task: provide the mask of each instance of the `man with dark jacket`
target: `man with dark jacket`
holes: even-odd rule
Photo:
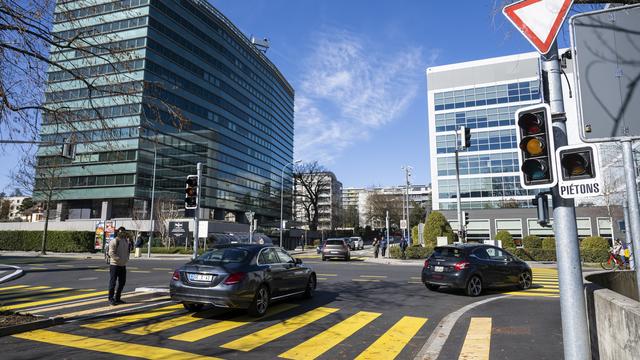
[[[124,303],[121,299],[121,294],[126,282],[126,265],[129,259],[129,255],[131,250],[131,243],[124,227],[120,227],[117,232],[117,237],[109,243],[110,271],[109,294],[109,304],[114,305],[122,304]],[[116,290],[116,281],[118,285]]]

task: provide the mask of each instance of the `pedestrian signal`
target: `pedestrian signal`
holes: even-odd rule
[[[187,178],[185,188],[185,209],[196,209],[198,204],[198,175],[188,175]]]
[[[517,128],[516,134],[519,147],[518,153],[520,168],[520,178],[522,187],[526,189],[531,189],[546,188],[555,186],[557,182],[554,146],[553,132],[551,120],[550,109],[547,104],[536,104],[536,105],[520,109],[516,112],[515,117]]]

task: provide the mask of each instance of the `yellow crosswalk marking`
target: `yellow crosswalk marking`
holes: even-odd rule
[[[171,313],[178,309],[184,307],[180,304],[174,304],[174,305],[152,310],[152,311],[118,317],[109,319],[95,323],[82,325],[83,327],[100,330],[124,325],[142,320],[164,315]]]
[[[135,357],[145,359],[154,359],[190,360],[192,359],[217,360],[217,358],[165,348],[129,343],[118,341],[87,337],[44,330],[35,330],[35,331],[12,335],[17,338],[75,348],[129,357]]]
[[[69,296],[38,301],[23,303],[12,305],[0,307],[0,310],[11,310],[22,309],[31,307],[35,307],[48,304],[52,304],[62,302],[87,298],[91,297],[104,295],[108,293],[108,291],[98,291],[100,292],[85,293],[85,294]]]
[[[28,287],[30,285],[14,285],[16,286],[12,286],[4,287],[0,288],[0,292],[2,291],[6,291],[15,289],[19,289]]]
[[[368,312],[362,311],[346,319],[299,345],[279,355],[282,358],[299,360],[311,360],[320,356],[332,348],[381,315],[380,313]]]
[[[16,289],[15,290],[0,294],[0,298],[5,298],[22,294],[30,293],[29,292],[38,290],[47,289],[50,287],[48,286],[34,286],[32,287],[28,287],[24,288]]]
[[[340,309],[320,307],[300,315],[287,319],[282,322],[269,327],[236,340],[232,341],[221,346],[224,348],[242,351],[250,351],[258,347],[299,329],[309,324],[333,313]]]
[[[513,295],[522,296],[543,297],[559,297],[559,293],[539,293],[528,291],[516,291],[512,292],[508,292],[504,294]]]
[[[492,319],[487,317],[472,317],[463,346],[458,360],[488,360],[490,352],[490,345],[492,326]]]
[[[125,333],[135,335],[146,335],[162,331],[201,320],[205,319],[209,316],[213,315],[216,310],[207,310],[209,311],[198,312],[180,316],[156,323],[141,326],[137,328],[132,329],[125,331]]]
[[[0,297],[0,302],[7,303],[13,303],[30,300],[43,296],[47,296],[56,295],[56,293],[66,292],[73,289],[69,288],[48,288],[46,285],[41,287],[36,287],[25,289],[22,291],[15,293],[7,294],[3,294],[4,296]]]
[[[402,350],[406,345],[427,321],[427,318],[405,316],[397,322],[371,345],[360,354],[356,359],[357,360],[394,359]]]
[[[247,316],[242,316],[231,320],[226,320],[218,322],[212,324],[170,337],[169,339],[188,342],[194,342],[209,337],[246,325],[255,321],[255,318]],[[264,319],[277,314],[297,307],[299,305],[293,304],[280,304],[268,309],[267,313],[260,319]]]

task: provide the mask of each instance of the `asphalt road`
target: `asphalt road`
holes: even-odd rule
[[[293,358],[298,359],[414,359],[446,315],[475,302],[508,295],[503,298],[472,308],[455,321],[448,339],[438,348],[440,359],[471,358],[486,359],[558,359],[562,357],[561,325],[556,276],[549,268],[533,273],[541,285],[527,293],[510,290],[489,292],[477,298],[470,298],[457,291],[445,290],[434,292],[428,290],[419,281],[421,266],[394,266],[359,261],[343,262],[337,261],[323,262],[312,256],[303,260],[316,270],[319,282],[316,294],[312,300],[290,299],[274,304],[272,313],[259,320],[247,318],[242,311],[215,309],[193,314],[175,306],[162,294],[128,294],[138,287],[167,287],[170,273],[184,261],[133,259],[129,262],[126,289],[128,304],[116,308],[108,306],[105,295],[108,279],[107,265],[102,260],[47,258],[0,257],[0,263],[19,265],[27,272],[22,278],[0,285],[0,307],[48,316],[64,316],[74,320],[69,323],[0,339],[4,359],[169,358],[194,358],[204,356],[227,359]]]

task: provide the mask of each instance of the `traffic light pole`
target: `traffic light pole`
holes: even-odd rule
[[[633,257],[635,259],[636,271],[636,275],[638,272],[637,270],[640,266],[636,260],[640,258],[640,240],[638,236],[640,233],[640,208],[638,198],[636,179],[636,172],[634,167],[634,163],[632,145],[631,139],[622,141],[623,149],[623,161],[624,165],[627,190],[627,201],[630,224],[626,226],[631,228],[631,234]],[[638,286],[638,290],[640,293],[640,276],[636,276],[636,282]]]
[[[460,179],[459,164],[459,152],[460,148],[459,141],[459,128],[455,132],[456,136],[455,151],[455,158],[456,178],[457,206],[458,228],[458,232],[459,240],[464,243],[466,240],[464,234],[464,228],[462,216],[461,201]],[[464,136],[464,134],[461,135]]]
[[[625,240],[627,247],[633,255],[633,249],[634,247],[632,243],[633,239],[633,234],[630,223],[630,219],[628,206],[628,202],[624,200],[623,205],[624,216],[625,230]],[[630,269],[635,271],[635,255],[630,257]]]
[[[559,279],[561,311],[563,334],[564,358],[568,360],[591,359],[587,316],[580,256],[574,199],[563,199],[559,193],[559,186],[555,185],[552,189],[554,228],[556,243],[557,262]],[[561,79],[561,70],[557,46],[555,42],[549,53],[541,56],[543,75],[546,79],[546,102],[550,105],[552,116],[554,141],[556,147],[567,145],[566,117],[564,106]]]
[[[197,166],[197,189],[196,207],[194,217],[194,241],[193,260],[198,256],[199,238],[199,228],[200,206],[201,193],[202,173],[202,163],[198,161]]]

